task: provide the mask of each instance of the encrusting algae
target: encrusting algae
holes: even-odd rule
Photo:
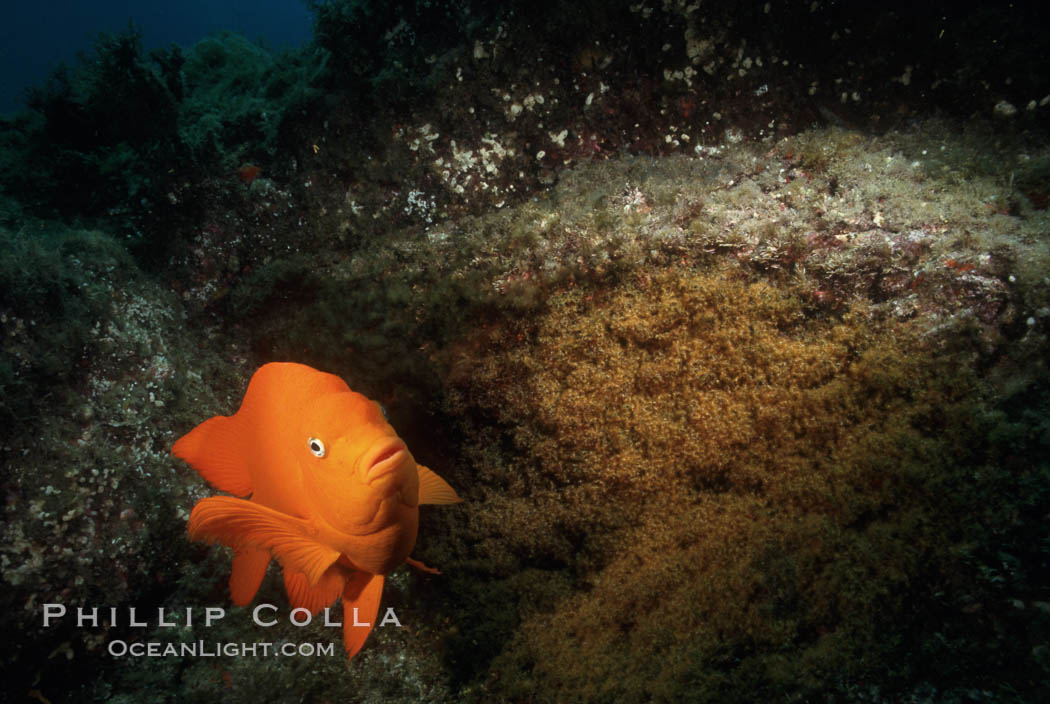
[[[518,635],[491,665],[502,677],[497,691],[538,701],[675,701],[686,691],[705,701],[767,687],[771,693],[818,691],[832,677],[858,676],[891,662],[899,616],[909,613],[906,594],[923,592],[919,584],[953,573],[952,544],[945,531],[973,497],[968,490],[951,501],[939,496],[957,471],[952,459],[968,441],[971,384],[907,324],[880,322],[860,307],[840,318],[822,317],[796,297],[731,266],[708,271],[678,270],[643,275],[611,291],[568,291],[552,296],[547,314],[490,334],[486,353],[456,374],[460,404],[475,405],[496,419],[507,438],[509,462],[478,481],[494,489],[473,506],[478,559],[500,559],[488,546],[510,551],[520,566],[566,566],[577,588],[523,608]],[[540,589],[530,597],[541,601],[553,595]],[[480,474],[491,459],[474,462]]]

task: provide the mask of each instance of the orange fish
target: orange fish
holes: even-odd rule
[[[292,607],[316,613],[341,596],[343,603],[344,644],[351,659],[363,646],[377,615],[385,577],[403,562],[434,574],[436,570],[408,557],[416,542],[419,504],[451,504],[461,501],[454,490],[432,470],[418,464],[386,419],[378,404],[351,390],[341,378],[296,363],[269,363],[254,373],[239,410],[233,416],[217,416],[205,421],[174,443],[173,454],[191,464],[213,487],[237,496],[215,496],[200,500],[189,515],[188,531],[190,539],[221,543],[234,549],[230,586],[232,602],[243,607],[253,600],[273,556],[282,564],[286,590]]]
[[[248,163],[244,163],[237,171],[238,176],[242,182],[249,185],[258,177],[261,172],[261,167]]]

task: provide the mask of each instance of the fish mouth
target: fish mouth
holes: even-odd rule
[[[368,468],[365,473],[366,482],[371,483],[377,479],[393,472],[402,464],[408,455],[407,447],[399,438],[384,438],[373,445],[369,453],[367,463]]]

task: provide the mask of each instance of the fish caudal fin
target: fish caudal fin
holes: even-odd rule
[[[363,572],[354,572],[347,581],[342,594],[343,609],[344,644],[350,660],[362,648],[375,623],[382,594],[385,576]]]
[[[243,451],[244,433],[236,417],[215,416],[202,423],[176,441],[172,449],[173,454],[189,463],[204,479],[217,489],[239,496],[249,496],[253,491],[249,472],[244,459],[247,454]]]
[[[264,549],[246,545],[235,550],[229,586],[233,603],[239,606],[246,606],[252,601],[264,577],[271,558],[270,552]]]
[[[427,467],[417,464],[419,480],[419,504],[451,504],[463,502],[452,487],[442,478]]]
[[[190,539],[217,542],[239,549],[248,546],[271,551],[285,569],[303,573],[311,586],[316,585],[324,573],[339,557],[338,551],[318,542],[314,536],[315,532],[308,522],[243,499],[223,496],[204,498],[194,506],[187,524]]]
[[[315,586],[311,586],[303,573],[293,571],[289,569],[284,569],[284,581],[291,608],[304,608],[315,614],[322,609],[331,605],[340,595],[343,591],[346,580],[345,572],[332,565],[322,576]]]

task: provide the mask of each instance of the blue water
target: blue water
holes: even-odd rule
[[[237,31],[251,39],[260,39],[271,49],[299,45],[311,39],[313,16],[303,0],[50,0],[46,2],[6,3],[0,16],[0,115],[14,112],[24,107],[23,96],[26,88],[43,82],[60,62],[75,63],[78,52],[91,48],[94,37],[100,32],[118,32],[128,27],[130,19],[141,32],[146,50],[175,43],[188,47],[210,32],[221,30]]]

